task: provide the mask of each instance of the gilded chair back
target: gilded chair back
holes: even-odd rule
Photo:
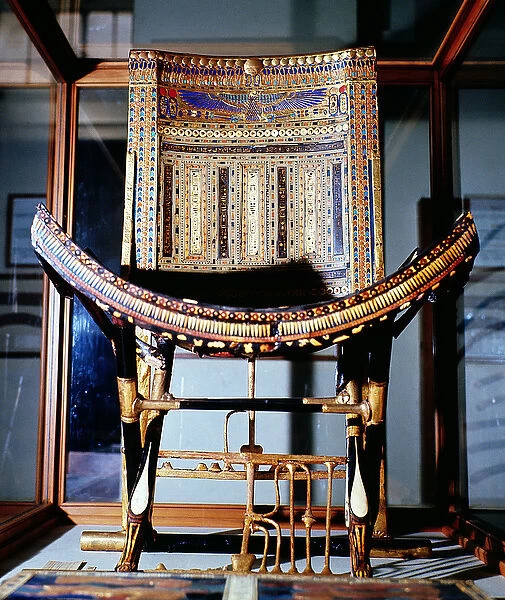
[[[155,281],[164,275],[164,292],[207,301],[266,305],[293,304],[345,295],[368,286],[383,276],[380,181],[375,55],[372,47],[332,53],[287,57],[234,58],[184,55],[160,51],[131,51],[129,64],[130,82],[127,185],[122,266],[141,283],[156,289]]]

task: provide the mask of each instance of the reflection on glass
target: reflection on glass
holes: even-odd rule
[[[62,28],[78,56],[107,59],[126,58],[130,47],[166,48],[173,51],[222,54],[295,53],[320,52],[358,45],[376,45],[380,58],[401,58],[428,59],[433,57],[463,0],[445,0],[441,2],[420,2],[416,0],[392,0],[388,2],[367,2],[366,9],[356,0],[315,0],[308,2],[293,0],[257,0],[253,2],[246,0],[190,0],[168,3],[164,0],[120,0],[113,3],[81,1],[78,9],[68,9],[68,3],[61,0],[51,0],[51,5]]]
[[[465,361],[468,470],[470,501],[473,508],[505,508],[501,484],[505,471],[505,446],[504,442],[505,426],[505,259],[505,196],[501,198],[473,197],[468,201],[475,218],[481,242],[481,252],[477,258],[471,280],[466,289],[464,299],[465,345]]]
[[[62,0],[50,0],[49,3],[54,11],[60,26],[74,50],[79,57],[95,57],[105,59],[126,58],[132,43],[133,15],[133,0],[119,0],[112,3],[108,2],[90,2],[85,0],[77,3],[78,8],[72,8],[75,4]]]
[[[12,85],[43,84],[47,85],[53,83],[53,79],[49,71],[21,26],[5,0],[0,0],[0,83]]]
[[[42,307],[42,272],[35,259],[31,246],[29,229],[33,215],[34,203],[46,200],[48,153],[50,126],[50,83],[52,79],[14,16],[2,1],[0,5],[0,113],[3,117],[0,134],[0,288],[0,431],[0,521],[20,512],[38,500],[39,492],[36,488],[38,463],[41,329]]]
[[[429,59],[434,56],[459,8],[463,0],[445,0],[441,2],[419,2],[415,0],[391,0],[387,3],[381,2],[371,3],[366,6],[371,7],[375,6],[374,13],[369,13],[369,18],[363,17],[370,31],[376,33],[373,43],[377,46],[378,56],[384,58],[402,58]]]
[[[498,1],[493,3],[482,29],[478,35],[466,57],[466,60],[505,60],[505,3]]]
[[[503,176],[503,157],[505,153],[505,91],[489,89],[460,90],[459,97],[459,151],[462,195],[474,215],[481,243],[481,251],[477,258],[471,278],[464,295],[464,329],[465,339],[464,352],[468,483],[470,508],[482,511],[496,525],[497,510],[504,509],[503,482],[505,474],[505,228],[505,180]]]
[[[71,501],[119,500],[121,467],[120,448],[120,425],[114,362],[110,344],[80,304],[75,300],[72,323],[72,353],[66,498]],[[127,90],[89,89],[81,91],[79,106],[79,128],[76,152],[75,213],[74,236],[79,245],[92,251],[109,269],[118,272],[120,259],[126,147]]]
[[[420,199],[429,195],[430,188],[429,139],[429,98],[426,88],[391,86],[379,91],[379,116],[383,126],[383,143],[382,168],[384,175],[383,193],[384,205],[385,262],[386,273],[393,273],[418,244],[418,215]],[[394,342],[388,396],[388,422],[395,423],[408,413],[409,427],[388,427],[388,474],[390,503],[398,505],[419,505],[431,498],[424,498],[421,474],[427,470],[421,462],[422,448],[421,426],[422,405],[421,398],[420,341],[419,320],[417,317]]]

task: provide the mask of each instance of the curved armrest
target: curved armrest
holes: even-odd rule
[[[364,333],[384,322],[392,322],[400,312],[420,306],[432,293],[440,290],[461,288],[469,274],[479,247],[475,224],[470,213],[462,214],[446,237],[391,275],[365,289],[348,296],[301,306],[254,308],[219,306],[158,294],[129,282],[108,270],[73,242],[43,205],[39,205],[32,226],[32,244],[52,280],[60,278],[75,290],[91,299],[104,311],[115,317],[153,331],[181,346],[201,354],[222,354],[244,356],[278,353],[288,353],[295,350],[314,351],[343,341],[353,335]]]

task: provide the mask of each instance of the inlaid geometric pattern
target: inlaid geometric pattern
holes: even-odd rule
[[[233,58],[191,56],[155,51],[132,51],[130,58],[130,109],[129,154],[135,176],[127,202],[123,263],[129,264],[133,243],[137,268],[144,270],[211,272],[219,273],[264,268],[272,269],[301,262],[310,266],[321,280],[321,290],[315,290],[316,297],[343,296],[371,284],[383,275],[380,192],[377,120],[375,57],[372,47],[342,52],[291,57]]]

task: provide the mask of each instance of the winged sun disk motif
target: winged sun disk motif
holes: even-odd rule
[[[263,115],[309,108],[321,103],[326,97],[326,88],[322,88],[314,90],[306,90],[266,94],[253,92],[237,94],[222,93],[218,94],[185,90],[179,90],[179,97],[192,108],[212,111],[238,114],[243,112],[248,120],[259,120]]]

